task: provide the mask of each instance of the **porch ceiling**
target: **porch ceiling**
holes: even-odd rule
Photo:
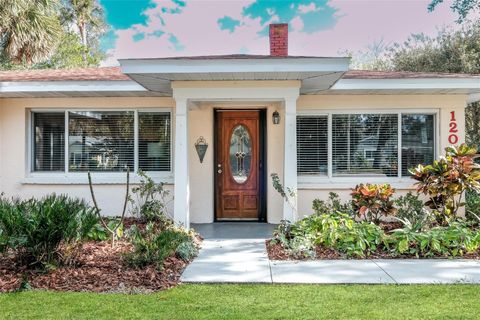
[[[300,90],[301,95],[329,89],[348,70],[349,58],[298,57],[243,56],[194,57],[151,59],[130,59],[120,60],[122,71],[132,79],[150,91],[166,94],[172,94],[171,81],[219,81],[290,80],[300,80],[302,84]]]

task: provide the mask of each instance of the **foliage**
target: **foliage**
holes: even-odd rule
[[[465,143],[457,147],[452,146],[445,149],[446,155],[426,166],[420,165],[410,171],[416,181],[417,192],[427,195],[430,199],[424,204],[434,210],[438,223],[445,225],[455,218],[460,207],[464,206],[462,198],[467,190],[480,192],[480,166],[474,163],[473,158],[476,152],[475,148],[468,147]]]
[[[320,214],[341,213],[345,213],[353,217],[354,213],[351,202],[343,203],[341,201],[339,195],[333,192],[329,192],[329,196],[327,201],[317,199],[313,200],[312,207],[315,214]]]
[[[147,221],[164,220],[168,217],[167,204],[167,198],[169,195],[169,191],[164,189],[164,183],[155,183],[154,180],[141,170],[138,173],[141,179],[138,187],[132,188],[132,193],[136,196],[136,200],[129,198],[131,205],[131,213]]]
[[[16,1],[0,0],[0,69],[20,69],[69,68],[98,66],[105,57],[100,45],[100,40],[107,30],[104,11],[97,0],[42,0],[38,1],[20,0]]]
[[[111,223],[113,221],[108,221],[109,218],[103,217],[100,210],[95,196],[92,179],[90,171],[88,172],[88,176],[89,188],[96,215],[97,215],[99,222],[102,224],[103,228],[109,232],[111,237],[111,244],[113,248],[115,245],[115,240],[121,236],[123,228],[123,223],[125,216],[127,205],[129,200],[130,180],[129,169],[127,166],[126,179],[126,192],[124,200],[123,210],[121,215],[117,222]]]
[[[358,216],[364,217],[367,221],[376,223],[377,225],[380,221],[382,216],[386,217],[394,214],[395,212],[391,198],[395,191],[389,184],[370,184],[358,184],[352,191],[352,205]]]
[[[383,243],[384,233],[380,227],[372,223],[366,222],[355,222],[355,220],[346,214],[339,213],[335,214],[329,214],[311,215],[291,225],[281,225],[275,230],[273,240],[279,242],[292,256],[305,258],[314,255],[314,247],[320,245],[334,249],[349,256],[365,257],[376,251],[379,246]]]
[[[452,0],[454,1],[449,1],[451,10],[459,15],[457,22],[461,23],[465,21],[470,13],[480,10],[480,0]],[[433,11],[439,5],[445,1],[443,0],[432,0],[428,7],[428,11]]]
[[[162,268],[164,260],[173,254],[177,254],[181,259],[188,260],[195,256],[197,252],[193,240],[193,234],[188,232],[184,228],[175,227],[172,223],[169,227],[164,227],[159,224],[150,221],[143,230],[134,225],[128,230],[127,235],[134,247],[134,251],[125,255],[126,260],[131,266],[138,267],[143,267],[154,264],[158,269]]]
[[[97,241],[104,241],[108,239],[110,235],[110,232],[104,227],[102,223],[99,222],[95,224],[87,235],[87,239]],[[124,230],[123,223],[120,223],[120,225],[116,230],[116,237],[118,238],[122,238],[124,233]],[[108,228],[113,230],[118,223],[118,219],[112,218],[107,223]]]
[[[467,220],[476,224],[480,224],[480,194],[473,191],[467,191],[466,196],[466,208],[465,216]]]
[[[297,216],[296,202],[297,194],[296,190],[293,189],[289,187],[285,188],[280,181],[280,179],[277,173],[272,173],[271,175],[273,187],[282,197],[285,201],[291,208],[293,212],[295,217]]]
[[[74,246],[81,240],[86,238],[98,220],[92,208],[83,201],[62,195],[58,196],[54,194],[38,200],[34,199],[26,200],[0,198],[0,249],[14,249],[23,263],[37,267],[47,267],[58,263],[65,262],[65,258],[62,254],[61,246]]]
[[[47,58],[54,52],[61,37],[62,31],[59,19],[56,13],[58,2],[57,0],[44,0],[40,1],[20,0],[13,1],[9,0],[0,0],[0,54],[3,60],[10,60],[16,63],[24,63],[29,64],[39,62]]]
[[[477,250],[480,246],[480,232],[471,228],[466,223],[454,222],[448,226],[444,227],[439,226],[425,231],[420,232],[407,226],[405,228],[394,230],[387,240],[391,247],[391,252],[395,255],[407,254],[419,257],[431,257],[436,255],[445,257],[450,256],[457,257]]]
[[[420,231],[430,226],[432,222],[432,214],[424,206],[424,201],[420,199],[418,194],[413,194],[412,192],[408,192],[405,196],[400,196],[398,199],[394,200],[395,206],[397,210],[395,218],[402,222],[405,226],[409,226],[411,228],[416,231]]]

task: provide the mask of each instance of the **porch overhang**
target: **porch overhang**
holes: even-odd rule
[[[343,75],[348,69],[350,59],[342,57],[338,58],[322,57],[283,57],[236,55],[234,56],[188,57],[180,58],[142,59],[125,59],[119,60],[123,73],[150,91],[168,95],[172,94],[171,81],[255,81],[296,80],[301,82],[300,93],[305,94],[331,88]]]

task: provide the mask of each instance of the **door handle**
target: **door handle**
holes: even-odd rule
[[[218,169],[217,171],[220,175],[223,171],[221,169]]]
[[[217,164],[218,169],[217,172],[217,173],[221,174],[223,172],[222,169],[222,164],[218,163],[220,164]]]

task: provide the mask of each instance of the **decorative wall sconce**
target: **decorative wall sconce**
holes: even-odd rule
[[[278,125],[280,122],[280,115],[278,111],[274,111],[272,115],[272,118],[273,124]]]
[[[202,163],[207,150],[208,146],[204,137],[202,136],[200,136],[197,140],[195,144],[195,147],[201,164]]]

